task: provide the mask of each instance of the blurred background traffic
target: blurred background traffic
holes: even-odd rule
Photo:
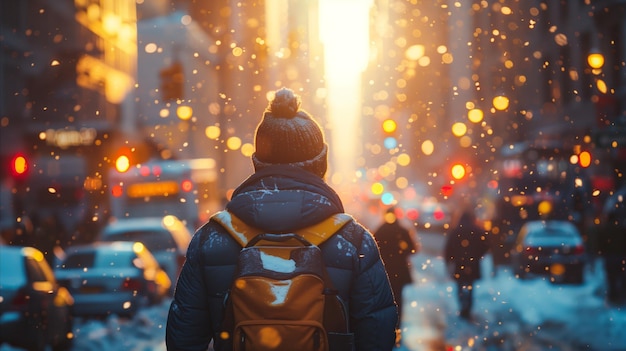
[[[375,1],[371,3],[263,1],[232,3],[228,1],[5,1],[2,3],[1,93],[2,227],[5,242],[36,243],[37,230],[52,226],[61,246],[90,241],[111,217],[176,214],[193,230],[221,206],[235,186],[250,173],[254,131],[271,91],[284,85],[301,93],[304,106],[326,126],[332,153],[329,180],[353,212],[362,213],[366,225],[382,205],[399,205],[409,220],[427,227],[449,217],[459,200],[470,199],[479,204],[480,217],[502,241],[525,220],[543,215],[570,220],[592,241],[608,197],[624,183],[626,119],[626,92],[624,3],[617,1],[571,3],[557,0],[508,4],[486,1],[469,4],[439,2]]]

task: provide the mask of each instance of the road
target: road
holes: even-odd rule
[[[608,306],[604,301],[604,277],[601,269],[589,268],[586,272],[585,283],[581,285],[564,285],[552,284],[540,278],[522,281],[515,278],[503,267],[494,271],[489,255],[482,261],[483,277],[476,285],[473,318],[469,323],[457,317],[456,286],[447,276],[441,254],[445,237],[439,233],[419,233],[422,251],[412,257],[412,261],[415,283],[406,287],[403,294],[405,310],[402,323],[403,335],[402,349],[416,351],[442,350],[444,344],[457,350],[519,350],[532,351],[554,350],[567,351],[588,350],[607,351],[626,350],[626,306]]]

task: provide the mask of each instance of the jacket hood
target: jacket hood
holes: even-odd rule
[[[297,167],[286,165],[272,165],[259,170],[243,182],[234,192],[231,201],[226,205],[226,209],[234,214],[249,225],[271,233],[280,233],[289,232],[315,224],[336,213],[343,213],[344,209],[340,199],[336,192],[318,176],[310,172]]]

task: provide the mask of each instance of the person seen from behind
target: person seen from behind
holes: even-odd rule
[[[489,246],[485,231],[478,226],[472,209],[465,209],[462,213],[455,227],[447,236],[444,248],[444,258],[451,278],[455,280],[457,285],[457,294],[461,318],[470,320],[473,303],[473,293],[475,281],[481,279],[481,260],[488,250]]]
[[[255,153],[251,156],[255,172],[237,187],[225,208],[247,225],[268,233],[291,233],[323,221],[333,215],[345,212],[342,203],[336,192],[325,182],[328,148],[319,124],[305,111],[300,109],[300,99],[290,89],[278,90],[264,113],[255,135]],[[215,351],[231,350],[233,341],[228,339],[228,333],[221,333],[225,312],[225,298],[232,284],[241,247],[220,223],[212,218],[196,231],[190,244],[169,311],[166,329],[166,345],[168,350],[206,350],[211,342]],[[398,314],[391,287],[373,235],[353,218],[319,246],[329,277],[338,293],[348,306],[351,330],[356,350],[391,350],[394,346]],[[279,349],[289,349],[289,345],[281,345]]]
[[[382,259],[385,265],[396,301],[398,306],[400,321],[402,320],[402,293],[404,286],[413,283],[410,268],[410,260],[411,255],[417,253],[417,247],[408,229],[402,226],[397,215],[397,208],[391,207],[386,212],[383,218],[384,221],[380,227],[375,231],[374,236],[378,244]]]

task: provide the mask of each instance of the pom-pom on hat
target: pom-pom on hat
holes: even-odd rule
[[[255,142],[255,153],[251,156],[256,171],[273,164],[287,164],[303,168],[323,178],[327,170],[327,146],[324,139],[324,135],[318,123],[305,111],[300,109],[300,99],[291,89],[283,88],[275,92],[275,96],[264,112],[262,120],[256,129]]]

